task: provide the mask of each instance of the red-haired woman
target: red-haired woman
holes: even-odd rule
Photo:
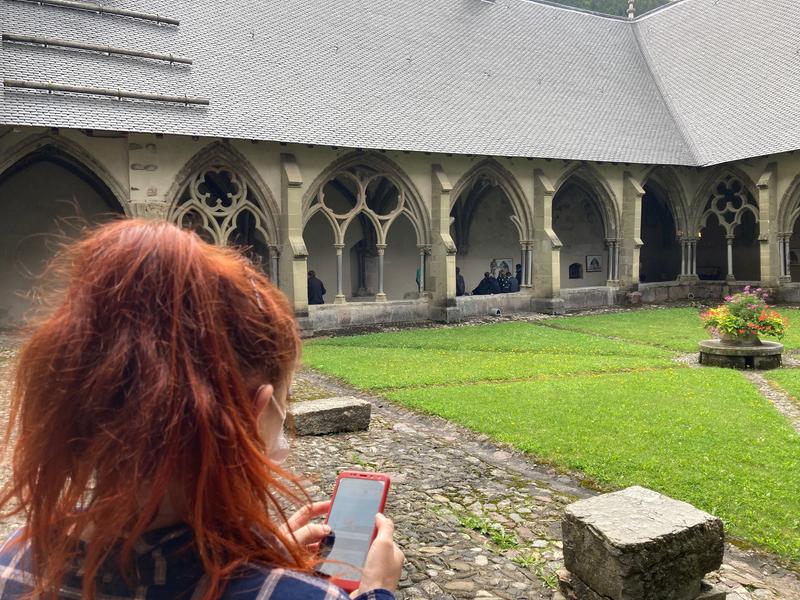
[[[308,523],[327,509],[327,502],[309,505],[297,479],[277,465],[284,452],[282,433],[289,387],[301,347],[288,301],[236,251],[207,245],[196,236],[167,223],[126,220],[106,224],[70,246],[52,267],[63,283],[56,304],[19,352],[10,418],[18,434],[13,456],[13,476],[0,499],[1,508],[25,515],[25,526],[7,541],[0,552],[0,600],[23,597],[145,599],[347,599],[345,592],[312,573],[318,558],[308,547],[326,535],[325,527]],[[358,595],[372,599],[393,598],[404,557],[393,541],[391,520],[378,516],[379,533],[368,555]],[[282,507],[306,505],[288,520]]]

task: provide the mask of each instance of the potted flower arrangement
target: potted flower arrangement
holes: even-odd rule
[[[724,303],[716,308],[712,308],[701,314],[704,327],[711,333],[719,336],[723,344],[738,345],[760,345],[759,335],[773,336],[779,339],[783,337],[787,323],[786,319],[775,310],[771,310],[767,302],[767,294],[760,288],[752,289],[748,285],[742,292],[726,296]]]

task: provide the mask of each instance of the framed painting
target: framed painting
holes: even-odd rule
[[[602,272],[602,255],[586,255],[586,272]]]

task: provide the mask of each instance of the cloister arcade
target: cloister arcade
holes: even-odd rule
[[[607,295],[586,296],[583,304],[621,302],[625,292],[670,285],[684,294],[722,295],[731,286],[760,281],[783,286],[783,294],[795,294],[792,282],[800,279],[800,174],[776,190],[774,167],[748,173],[735,165],[703,170],[659,166],[639,168],[581,163],[508,163],[498,158],[455,158],[357,151],[341,152],[295,149],[301,159],[277,149],[219,141],[182,150],[183,158],[137,172],[132,158],[129,172],[111,172],[100,158],[73,138],[48,133],[32,136],[10,148],[0,148],[0,199],[8,216],[0,234],[0,325],[22,321],[35,275],[41,272],[67,222],[93,223],[122,215],[164,218],[190,229],[212,244],[241,246],[258,266],[292,297],[298,314],[314,315],[318,308],[306,306],[305,273],[313,269],[326,286],[325,305],[390,305],[395,301],[414,301],[418,315],[444,304],[465,311],[472,299],[455,300],[454,268],[460,267],[469,294],[497,258],[522,267],[522,286],[513,303],[494,302],[514,310],[535,307],[535,298],[572,299],[583,290],[609,290]],[[454,185],[444,180],[441,213],[431,192],[432,168],[454,174]],[[296,174],[287,180],[285,156],[303,166],[303,152],[312,157],[306,177]],[[152,201],[134,194],[151,176],[161,190]],[[553,263],[551,281],[546,278],[548,260]]]

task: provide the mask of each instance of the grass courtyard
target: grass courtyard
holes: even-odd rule
[[[742,373],[726,369],[692,368],[672,361],[680,352],[691,352],[705,336],[694,308],[674,308],[461,327],[424,329],[312,340],[304,346],[304,364],[420,411],[439,415],[513,446],[561,469],[580,472],[603,490],[639,484],[686,501],[722,517],[731,536],[768,550],[795,564],[800,564],[800,435]],[[782,369],[768,374],[770,381],[800,399],[800,369]],[[789,349],[800,349],[800,330],[791,330],[784,341]],[[800,311],[784,311],[792,322],[800,322]]]

